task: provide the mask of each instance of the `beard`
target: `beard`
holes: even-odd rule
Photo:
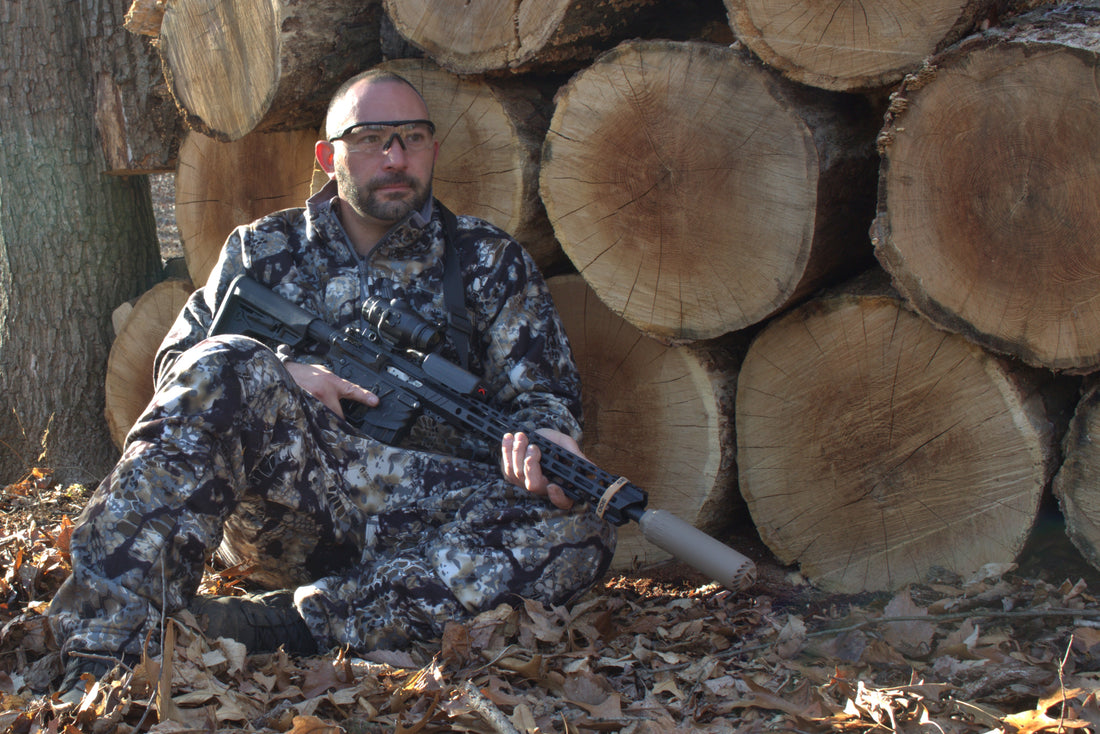
[[[382,175],[368,181],[362,186],[353,180],[346,169],[337,168],[336,173],[337,183],[342,196],[360,216],[388,222],[397,222],[411,212],[422,210],[430,195],[430,187],[427,181],[422,182],[406,173],[393,173]],[[410,187],[412,195],[405,198],[386,198],[378,192],[380,188],[394,184],[403,184]]]

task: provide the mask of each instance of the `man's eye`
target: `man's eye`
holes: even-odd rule
[[[412,131],[407,134],[405,138],[409,143],[416,144],[420,144],[426,141],[426,136],[424,133],[417,131]]]

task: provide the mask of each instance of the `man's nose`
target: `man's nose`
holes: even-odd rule
[[[406,162],[406,148],[403,140],[398,133],[394,133],[383,148],[382,153],[385,162],[387,166],[403,166]]]

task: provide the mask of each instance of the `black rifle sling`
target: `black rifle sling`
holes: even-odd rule
[[[474,324],[469,317],[465,302],[465,288],[462,277],[458,254],[457,218],[450,210],[437,201],[445,226],[444,302],[448,310],[448,330],[455,344],[463,368],[469,368],[469,353]]]

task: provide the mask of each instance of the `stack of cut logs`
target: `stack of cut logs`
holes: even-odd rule
[[[1100,440],[1100,395],[1091,374],[1100,369],[1100,7],[999,0],[882,0],[874,3],[750,0],[544,0],[538,2],[435,0],[137,0],[126,25],[156,39],[166,79],[189,129],[176,161],[177,218],[191,283],[166,282],[134,305],[119,334],[108,380],[108,417],[119,442],[153,389],[138,377],[188,291],[204,282],[231,227],[278,208],[301,205],[312,187],[312,145],[330,92],[352,72],[382,63],[411,79],[429,101],[441,144],[434,193],[454,210],[483,217],[515,233],[544,267],[573,344],[585,384],[586,451],[592,460],[650,490],[651,506],[667,508],[724,539],[745,509],[769,550],[825,590],[848,592],[897,588],[940,569],[965,576],[1019,555],[1046,495],[1059,498],[1071,540],[1100,567]],[[619,568],[662,559],[624,527],[617,559]]]

